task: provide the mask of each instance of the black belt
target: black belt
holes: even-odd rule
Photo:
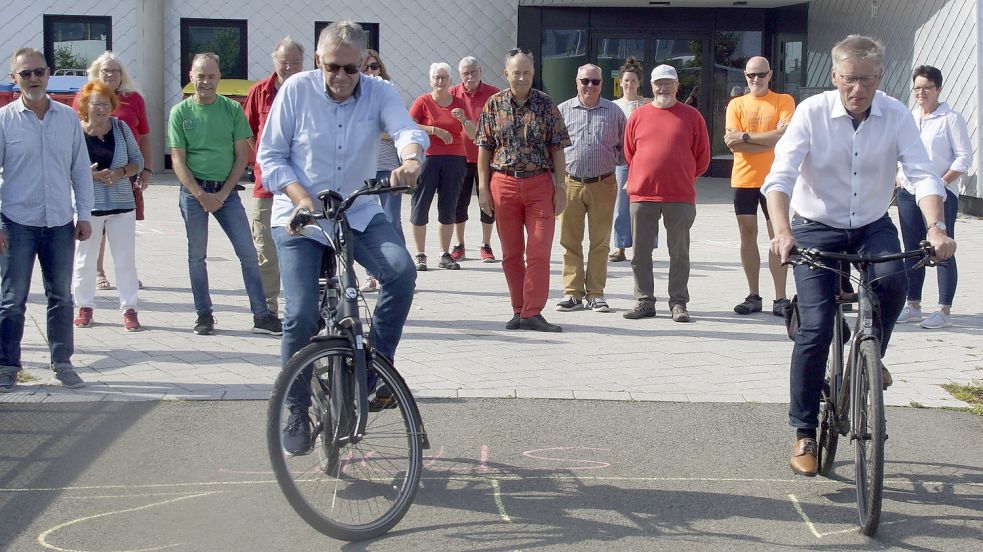
[[[540,169],[529,171],[518,171],[503,169],[495,169],[495,171],[506,175],[511,177],[518,178],[531,178],[539,175],[547,171],[544,169]]]
[[[603,175],[595,177],[582,178],[571,175],[567,175],[570,180],[580,183],[587,184],[595,183],[601,181],[609,177],[614,173],[610,172]]]
[[[195,178],[197,183],[204,188],[221,188],[225,185],[225,181],[212,180],[207,180]],[[241,191],[245,190],[244,186],[238,183],[234,188],[234,190]]]

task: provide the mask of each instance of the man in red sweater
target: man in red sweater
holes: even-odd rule
[[[698,110],[676,100],[679,84],[675,67],[661,64],[651,72],[651,81],[654,97],[651,103],[637,109],[627,123],[624,140],[624,154],[629,167],[629,176],[626,188],[630,201],[632,235],[635,248],[632,264],[637,304],[632,311],[624,313],[624,318],[635,319],[656,316],[652,264],[652,251],[657,241],[659,219],[664,218],[670,260],[668,290],[672,319],[677,322],[690,322],[687,310],[688,294],[690,229],[695,219],[696,178],[707,170],[711,158],[707,125]]]

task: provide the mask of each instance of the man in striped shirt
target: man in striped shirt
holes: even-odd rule
[[[0,392],[9,392],[16,386],[16,374],[21,370],[21,342],[24,331],[26,306],[35,259],[41,264],[47,307],[47,336],[51,366],[57,380],[70,389],[85,385],[70,363],[74,348],[71,285],[75,240],[87,240],[91,234],[90,218],[93,205],[93,184],[89,157],[78,117],[71,108],[54,101],[45,93],[50,71],[41,52],[23,47],[11,59],[11,76],[21,90],[21,97],[0,109],[0,278],[3,282],[0,312]]]
[[[563,312],[586,308],[598,312],[606,312],[610,310],[604,296],[607,273],[607,261],[617,190],[614,167],[624,163],[623,138],[626,121],[623,111],[612,102],[600,97],[603,79],[601,69],[592,63],[579,67],[576,79],[577,96],[558,105],[573,144],[564,150],[566,162],[567,207],[561,216],[560,242],[564,249],[563,268],[564,299],[556,305],[556,310]],[[585,277],[583,242],[586,216],[589,244]]]

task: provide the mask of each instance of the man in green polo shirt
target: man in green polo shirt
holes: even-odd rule
[[[230,240],[239,259],[254,321],[252,332],[278,336],[282,334],[282,323],[266,306],[256,251],[253,245],[249,222],[239,196],[238,182],[247,164],[248,139],[252,133],[240,105],[216,93],[221,78],[218,56],[212,53],[202,53],[195,56],[190,71],[190,79],[195,88],[195,94],[174,106],[169,114],[168,139],[174,172],[182,184],[179,203],[187,234],[189,271],[197,319],[193,332],[200,335],[213,335],[215,322],[209,292],[206,256],[209,214],[213,214]]]

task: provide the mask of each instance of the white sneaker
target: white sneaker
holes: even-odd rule
[[[920,323],[920,327],[928,329],[939,329],[952,326],[951,316],[946,314],[940,310],[930,314],[925,320]]]
[[[897,320],[897,323],[917,322],[923,320],[923,314],[920,308],[911,307],[911,304],[906,304],[899,316]]]

